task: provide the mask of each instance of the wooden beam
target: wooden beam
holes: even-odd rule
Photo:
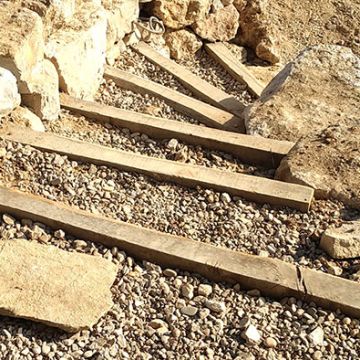
[[[203,123],[208,126],[225,130],[236,131],[244,133],[245,129],[244,120],[228,112],[176,91],[154,82],[124,71],[107,66],[106,65],[104,76],[106,79],[110,79],[115,82],[115,84],[125,89],[142,94],[149,94],[162,99],[176,110]]]
[[[210,56],[211,56],[218,62],[239,82],[244,83],[248,86],[250,92],[259,98],[261,94],[265,87],[242,63],[238,61],[234,55],[231,52],[223,43],[218,42],[216,43],[209,43],[205,45],[205,47]]]
[[[26,128],[16,127],[1,130],[0,136],[5,139],[29,145],[47,152],[54,152],[66,155],[72,159],[117,168],[121,170],[145,174],[156,179],[174,182],[189,187],[201,186],[207,188],[212,188],[218,191],[225,192],[256,202],[282,206],[289,206],[304,211],[308,211],[313,195],[313,189],[300,185],[287,183],[260,177],[229,172],[167,160],[150,157],[83,142],[62,137],[49,133],[36,132]]]
[[[133,46],[136,51],[147,58],[148,60],[157,65],[177,78],[182,84],[200,99],[212,105],[225,110],[241,118],[244,116],[242,115],[245,105],[237,100],[235,97],[228,94],[224,91],[210,84],[184,67],[178,64],[174,61],[163,56],[150,46],[144,42],[141,42]]]
[[[238,283],[245,289],[258,289],[265,295],[280,298],[293,296],[304,301],[312,301],[325,308],[338,309],[351,316],[360,317],[360,297],[354,295],[360,293],[360,284],[317,271],[297,266],[275,259],[249,255],[177,236],[171,235],[125,223],[104,218],[33,196],[0,187],[0,212],[10,214],[20,219],[28,218],[34,221],[43,223],[54,229],[60,229],[76,237],[102,244],[108,247],[117,247],[138,259],[147,260],[163,266],[168,266],[200,274],[211,280]]]
[[[236,133],[164,119],[144,114],[120,109],[113,107],[74,98],[68,95],[61,94],[61,106],[73,113],[79,114],[99,122],[108,123],[118,126],[127,128],[134,132],[144,133],[154,138],[161,139],[168,139],[175,138],[189,144],[200,145],[206,148],[221,151],[232,154],[241,161],[245,163],[258,165],[269,168],[277,168],[284,156],[286,156],[294,144],[290,142],[269,139]]]

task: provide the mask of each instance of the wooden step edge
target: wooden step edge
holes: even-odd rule
[[[231,154],[241,161],[245,163],[274,169],[278,167],[281,161],[293,147],[294,143],[264,138],[225,131],[161,118],[134,112],[75,98],[65,94],[60,94],[61,107],[75,114],[81,115],[93,120],[104,123],[108,122],[114,125],[127,128],[134,132],[140,132],[157,139],[170,139],[174,138],[196,146],[199,145],[212,150],[216,150]]]
[[[169,181],[184,186],[194,188],[198,186],[213,189],[220,192],[225,192],[259,203],[268,203],[274,206],[288,206],[305,212],[309,210],[314,193],[313,188],[255,176],[229,172],[216,169],[193,165],[141,155],[129,152],[117,150],[111,148],[71,139],[49,133],[37,132],[26,128],[12,127],[0,130],[0,136],[4,139],[29,145],[42,151],[53,152],[65,155],[74,160],[112,167],[120,170],[141,173],[161,181]]]
[[[220,89],[217,88],[200,77],[194,74],[183,66],[170,59],[163,56],[149,45],[144,42],[140,42],[132,47],[134,50],[148,59],[149,61],[158,66],[172,75],[188,89],[200,99],[212,105],[223,109],[241,118],[243,117],[242,113],[245,107],[246,106],[233,96]]]
[[[205,48],[209,55],[216,61],[238,81],[247,85],[250,92],[257,97],[260,97],[265,87],[242,63],[238,61],[234,55],[231,52],[223,43],[218,42],[216,43],[211,43],[205,44]]]
[[[191,117],[208,126],[220,129],[245,133],[245,128],[244,119],[236,116],[228,112],[213,106],[169,88],[155,82],[116,68],[105,66],[104,78],[112,80],[116,85],[124,89],[143,94],[148,94],[154,96],[163,100],[179,112]]]
[[[333,310],[339,309],[345,314],[356,317],[360,317],[360,297],[354,295],[360,293],[360,284],[355,282],[287,263],[280,260],[250,255],[214,246],[177,236],[171,235],[94,215],[54,202],[8,189],[0,187],[0,212],[9,214],[19,219],[28,219],[45,224],[53,229],[60,229],[76,237],[102,244],[108,247],[115,246],[137,259],[150,261],[163,266],[175,268],[199,274],[213,281],[223,281],[233,284],[238,282],[243,289],[259,289],[263,295],[280,298],[293,296],[303,301],[314,302],[318,305]]]

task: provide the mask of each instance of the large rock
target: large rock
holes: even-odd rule
[[[269,14],[271,14],[271,4],[266,0],[253,0],[246,3],[245,5],[243,1],[237,1],[235,5],[239,11],[240,17],[239,21],[240,27],[239,34],[236,40],[242,45],[252,48],[257,56],[261,59],[273,64],[279,62],[280,58],[278,51],[278,47],[279,47],[277,39],[280,33],[275,31],[275,26],[269,22]]]
[[[44,35],[46,39],[50,35],[54,28],[57,28],[62,22],[66,22],[70,21],[75,12],[76,6],[75,0],[16,0],[22,5],[20,6],[25,7],[37,13],[42,19],[44,26]]]
[[[352,120],[344,121],[339,125],[333,125],[312,135],[302,138],[282,161],[276,173],[276,177],[281,180],[309,186],[315,189],[315,196],[318,198],[339,200],[350,206],[360,209],[360,178],[359,174],[360,164],[360,117],[358,113],[359,120]]]
[[[0,2],[0,67],[6,68],[13,73],[19,82],[30,75],[34,67],[43,59],[44,55],[43,24],[40,16],[26,8],[20,8],[17,3],[6,2]]]
[[[44,120],[55,120],[58,118],[60,110],[59,85],[58,73],[54,65],[48,60],[44,60],[35,67],[30,77],[26,81],[25,80],[20,88],[23,104],[31,108],[37,116]]]
[[[301,137],[321,130],[330,125],[341,123],[345,119],[350,120],[359,116],[360,92],[360,57],[356,56],[349,48],[332,45],[327,46],[317,46],[306,49],[292,62],[287,65],[270,83],[257,101],[246,109],[245,114],[246,129],[248,134],[257,135],[283,140],[295,141]]]
[[[200,20],[206,17],[209,13],[212,0],[153,0],[153,11],[154,15],[160,18],[164,23],[168,27],[174,29],[181,29],[187,26],[191,25],[196,21]]]
[[[23,126],[31,128],[32,130],[41,132],[45,132],[45,128],[40,118],[27,108],[26,107],[22,107],[18,106],[15,110],[11,112],[10,117],[15,124],[20,124]]]
[[[107,18],[107,58],[109,63],[112,63],[120,54],[120,48],[118,45],[120,41],[124,39],[125,35],[131,32],[133,28],[133,22],[138,19],[140,9],[138,0],[103,0],[102,3],[105,9]]]
[[[92,99],[100,86],[103,76],[106,52],[106,37],[107,21],[104,9],[90,2],[85,2],[79,8],[70,24],[64,26],[53,33],[50,37],[46,47],[46,56],[52,61],[56,68],[59,75],[59,79],[60,89],[68,94],[79,98],[88,99]]]
[[[239,25],[239,14],[237,10],[234,5],[230,5],[225,7],[221,8],[205,17],[198,20],[192,25],[194,32],[200,37],[207,40],[212,42],[219,41],[228,41],[232,39],[236,36]]]
[[[337,259],[341,259],[354,258],[360,257],[360,222],[348,222],[342,224],[339,228],[331,227],[326,230],[323,234],[320,243],[320,247],[328,253],[332,257]]]
[[[53,246],[42,245],[24,240],[1,240],[0,245],[0,271],[1,275],[0,288],[0,315],[23,318],[39,322],[71,332],[76,332],[92,326],[109,310],[113,303],[110,288],[114,281],[117,273],[115,265],[110,262],[100,258],[88,255],[63,251]]]
[[[338,1],[320,0],[315,1],[311,0],[248,0],[235,0],[234,3],[240,11],[240,29],[238,39],[241,44],[252,48],[261,59],[274,63],[279,61],[286,63],[292,60],[303,48],[320,44],[337,44],[351,47],[355,53],[360,54],[359,30],[360,16],[360,2],[349,0]]]
[[[11,72],[4,68],[0,68],[0,118],[8,114],[15,108],[20,105],[21,99],[18,90],[17,84],[17,80]]]
[[[202,42],[198,39],[196,35],[190,31],[185,29],[177,30],[166,33],[164,37],[166,44],[170,50],[171,57],[178,60],[183,59],[187,59],[193,56],[202,46]]]

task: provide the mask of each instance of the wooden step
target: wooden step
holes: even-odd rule
[[[162,99],[176,110],[203,123],[208,126],[230,131],[245,132],[245,128],[243,119],[223,110],[171,89],[152,81],[135,75],[128,72],[117,69],[107,66],[105,70],[104,77],[113,81],[121,88],[142,94],[149,94],[161,99]]]
[[[40,222],[54,229],[61,229],[74,237],[100,243],[108,247],[117,247],[138,259],[151,261],[163,266],[175,268],[200,274],[211,280],[228,282],[232,284],[239,283],[243,289],[258,289],[265,295],[280,298],[293,296],[303,301],[314,302],[320,306],[334,310],[339,309],[344,313],[356,317],[360,317],[360,296],[353,296],[360,293],[360,284],[317,271],[297,266],[275,259],[249,255],[177,236],[171,235],[94,215],[33,196],[0,187],[0,212],[10,214],[20,219],[29,219],[33,221]]]
[[[168,139],[175,138],[193,145],[200,145],[206,148],[221,151],[232,154],[241,161],[245,163],[252,164],[274,169],[278,167],[283,157],[286,156],[294,144],[290,142],[281,141],[247,135],[225,131],[156,117],[140,113],[133,112],[112,107],[93,102],[86,101],[74,98],[68,95],[61,94],[61,103],[62,107],[72,112],[103,123],[110,123],[114,125],[127,128],[134,132],[145,133],[153,138],[162,139]]]
[[[148,60],[157,65],[177,78],[182,84],[200,99],[208,103],[225,110],[241,118],[244,116],[242,115],[245,105],[237,100],[234,96],[232,96],[210,84],[184,67],[178,64],[174,61],[163,56],[149,45],[143,42],[141,42],[133,47],[136,51],[147,58]]]
[[[308,211],[313,197],[313,189],[300,185],[287,183],[260,177],[229,172],[167,160],[145,156],[70,139],[49,133],[36,132],[26,128],[17,128],[13,127],[1,130],[0,135],[4,139],[30,145],[47,152],[54,152],[66,155],[71,159],[117,168],[121,170],[145,174],[156,179],[174,182],[181,185],[192,187],[200,186],[213,189],[222,192],[226,192],[255,202],[264,203],[280,206],[287,206],[304,211]]]
[[[221,42],[216,43],[209,43],[205,45],[206,51],[218,62],[239,82],[244,83],[248,86],[250,92],[259,98],[261,94],[265,87],[241,62],[237,60],[230,50]]]

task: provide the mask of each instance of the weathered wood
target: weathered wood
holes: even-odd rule
[[[68,95],[61,94],[61,103],[62,107],[72,112],[100,122],[108,123],[127,128],[134,132],[141,132],[158,139],[168,139],[175,138],[183,141],[189,144],[200,145],[206,148],[221,151],[232,154],[245,163],[258,165],[269,168],[277,168],[284,156],[286,156],[294,144],[290,142],[275,140],[230,132],[186,123],[164,119],[144,114],[120,109],[113,107],[74,98]]]
[[[265,203],[280,206],[289,206],[304,211],[308,211],[313,195],[313,189],[300,185],[287,183],[260,177],[229,172],[167,160],[145,156],[70,139],[49,133],[36,132],[26,128],[12,128],[0,131],[0,137],[13,141],[29,145],[42,150],[67,155],[70,159],[113,167],[126,171],[141,173],[160,180],[172,181],[179,184],[191,187],[201,186],[243,197],[254,202]]]
[[[242,115],[245,105],[237,100],[234,96],[228,94],[224,91],[217,88],[174,61],[163,56],[149,45],[143,42],[141,42],[132,47],[137,51],[137,52],[144,56],[150,61],[168,72],[178,79],[182,84],[200,99],[215,106],[223,109],[241,118],[244,116]]]
[[[218,42],[216,43],[209,43],[205,45],[207,52],[217,61],[238,81],[247,85],[251,93],[258,97],[260,96],[265,87],[242,63],[238,61],[234,55],[231,52],[223,43]]]
[[[251,289],[257,288],[265,295],[277,297],[293,296],[305,301],[312,301],[321,306],[335,310],[339,309],[348,315],[360,317],[360,297],[353,295],[359,293],[360,287],[358,283],[330,275],[317,271],[295,266],[280,260],[249,255],[176,236],[101,217],[32,196],[0,187],[0,212],[10,214],[20,219],[26,218],[43,223],[54,229],[62,229],[73,236],[103,244],[109,247],[116,246],[139,259],[144,259],[164,266],[168,266],[201,274],[211,280],[238,283],[244,288]]]
[[[152,81],[118,69],[107,66],[105,69],[104,77],[113,81],[122,88],[142,94],[149,94],[162,99],[178,111],[203,123],[208,126],[231,131],[245,132],[245,127],[243,119],[223,110],[171,89]]]

